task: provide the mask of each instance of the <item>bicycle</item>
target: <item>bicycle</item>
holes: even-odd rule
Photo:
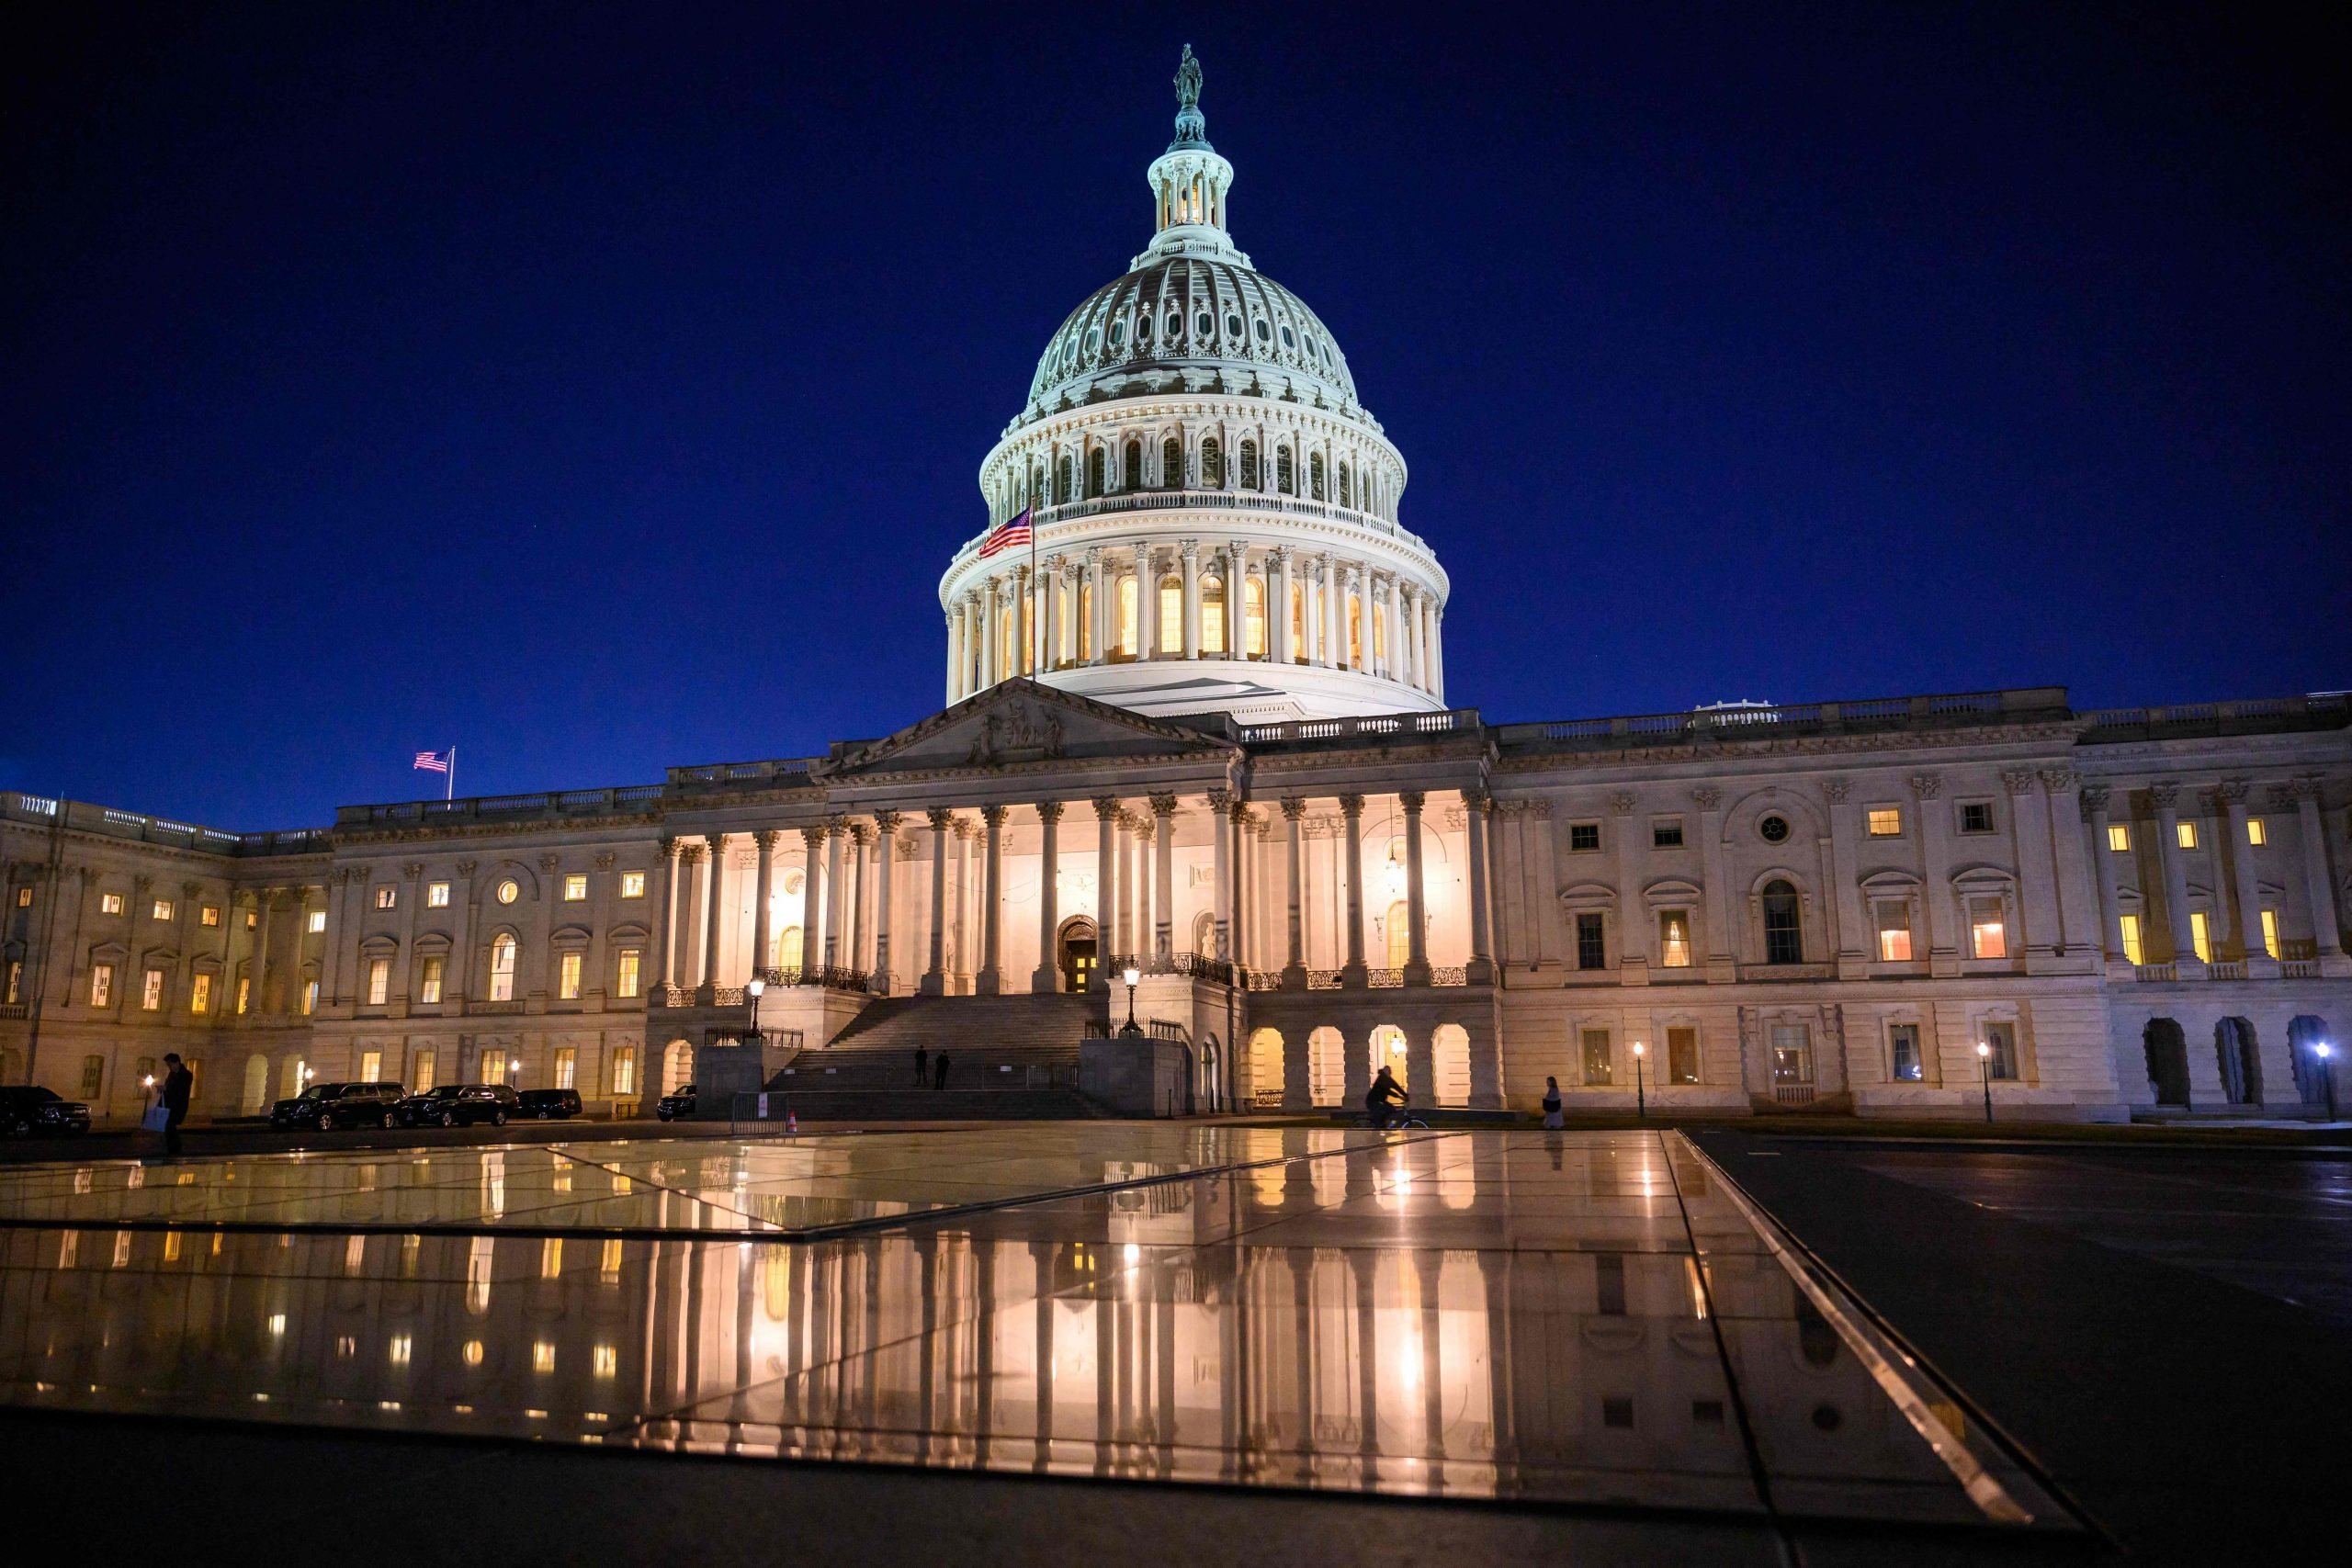
[[[1395,1112],[1377,1118],[1368,1111],[1360,1116],[1353,1124],[1356,1128],[1381,1131],[1430,1131],[1430,1124],[1408,1111],[1401,1108]]]

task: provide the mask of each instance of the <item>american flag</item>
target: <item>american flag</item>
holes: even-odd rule
[[[416,753],[413,767],[417,770],[448,773],[450,765],[450,753],[426,750]]]
[[[1007,548],[1033,544],[1032,509],[1024,508],[1023,512],[992,531],[984,539],[978,552],[978,558],[987,558]]]

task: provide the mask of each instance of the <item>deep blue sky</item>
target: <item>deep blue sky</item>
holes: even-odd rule
[[[1329,324],[1413,474],[1402,512],[1451,570],[1450,696],[1499,721],[2063,682],[2083,707],[2352,685],[2346,610],[2352,372],[2345,19],[2112,6],[1247,9],[1095,5],[1073,11],[706,6],[287,6],[161,18],[96,7],[12,8],[0,39],[0,396],[6,626],[0,783],[246,829],[322,821],[335,805],[432,793],[411,752],[457,742],[464,794],[653,781],[666,763],[802,754],[909,723],[937,706],[944,660],[936,575],[984,516],[973,477],[1064,313],[1144,245],[1151,216],[1142,170],[1169,140],[1178,45],[1204,57],[1210,138],[1236,165],[1236,240]]]

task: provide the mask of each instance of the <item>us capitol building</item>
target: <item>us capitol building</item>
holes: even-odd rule
[[[1385,1062],[1421,1105],[1532,1109],[1554,1077],[1572,1108],[1853,1112],[2112,1120],[2137,1112],[2310,1114],[2327,1101],[2328,1047],[2352,1034],[2352,751],[2343,695],[2083,713],[2056,687],[1494,724],[1448,693],[1449,580],[1431,544],[1405,525],[1408,469],[1321,319],[1233,243],[1233,167],[1208,141],[1188,51],[1173,141],[1147,169],[1151,243],[1049,335],[1023,403],[978,468],[989,525],[953,555],[940,581],[945,707],[902,729],[813,757],[673,766],[657,784],[341,807],[333,825],[248,834],[20,792],[0,797],[0,1082],[38,1081],[126,1122],[167,1049],[198,1066],[197,1116],[250,1114],[314,1077],[575,1087],[595,1112],[633,1113],[745,1040],[775,1083],[933,1036],[985,1067],[992,1048],[1120,1023],[1129,1004],[1179,1067],[1171,1110],[1351,1105]],[[989,547],[1026,510],[1035,547]]]

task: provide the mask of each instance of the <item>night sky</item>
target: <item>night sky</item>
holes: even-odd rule
[[[0,783],[243,829],[322,822],[335,805],[440,793],[411,754],[457,743],[461,795],[655,781],[666,764],[806,754],[913,722],[938,706],[945,652],[935,584],[952,549],[985,523],[975,476],[1064,314],[1148,242],[1147,164],[1169,141],[1179,45],[1203,57],[1209,139],[1236,166],[1235,241],[1323,317],[1412,473],[1401,513],[1449,569],[1448,695],[1498,721],[1662,711],[1729,697],[1792,701],[2064,682],[2079,708],[2352,686],[2346,535],[2352,475],[2352,175],[2347,11],[2018,6],[1501,10],[1090,6],[1080,9],[333,5],[159,17],[101,6],[13,6],[1,32],[0,581],[7,606]]]

